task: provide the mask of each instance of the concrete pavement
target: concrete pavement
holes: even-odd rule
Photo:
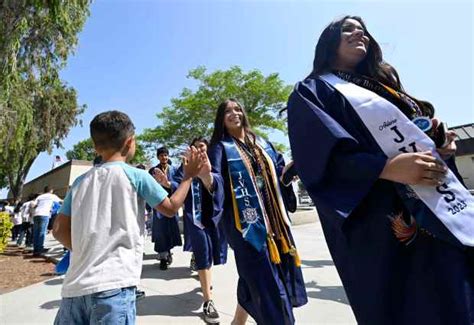
[[[146,297],[137,303],[137,324],[203,324],[201,313],[202,298],[197,273],[189,271],[190,253],[184,252],[179,248],[174,249],[174,262],[168,271],[159,271],[159,264],[153,251],[153,245],[147,240],[140,288],[146,292]],[[309,211],[304,215],[293,217],[294,223],[301,223],[302,218],[308,218],[303,224],[293,227],[293,233],[299,249],[306,286],[309,298],[309,304],[294,310],[298,324],[356,324],[355,320],[337,273],[329,254],[319,222],[315,222],[315,211]],[[59,277],[5,294],[0,297],[0,324],[52,324],[60,302],[60,291],[63,277]],[[236,291],[237,273],[232,252],[230,249],[228,264],[213,268],[213,298],[221,316],[221,324],[230,324],[236,305]]]

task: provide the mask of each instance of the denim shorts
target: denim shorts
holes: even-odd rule
[[[124,325],[135,324],[136,312],[136,304],[135,293],[136,287],[129,287],[127,288],[119,288],[95,293],[88,295],[62,299],[60,307],[54,322],[55,325],[89,325],[87,324],[96,325],[100,324],[109,325]]]

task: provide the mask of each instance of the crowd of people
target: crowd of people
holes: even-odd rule
[[[53,189],[46,185],[43,193],[30,195],[26,201],[20,201],[15,204],[8,202],[2,209],[9,213],[13,224],[11,240],[19,247],[24,247],[31,250],[34,257],[41,256],[49,250],[44,247],[45,239],[46,234],[52,230],[55,218],[61,206],[62,201],[58,196],[53,193]]]
[[[455,134],[444,129],[430,103],[413,97],[403,87],[395,68],[383,60],[382,51],[360,17],[347,16],[331,23],[322,33],[317,44],[312,72],[295,86],[287,105],[289,139],[294,161],[287,165],[271,143],[257,135],[252,129],[244,106],[231,97],[217,107],[212,137],[209,141],[198,134],[192,139],[180,166],[171,165],[168,148],[157,149],[158,165],[147,171],[126,164],[135,154],[134,124],[127,115],[116,110],[98,114],[90,124],[91,139],[102,162],[76,180],[66,196],[54,223],[53,234],[71,253],[71,262],[63,284],[61,305],[54,324],[135,324],[136,288],[139,283],[142,264],[146,215],[152,216],[152,241],[163,271],[172,263],[171,248],[182,245],[176,214],[184,205],[184,250],[193,252],[192,267],[198,271],[203,297],[203,311],[206,322],[219,323],[219,315],[212,298],[212,265],[226,264],[228,244],[233,250],[237,268],[237,302],[233,324],[244,324],[249,315],[259,324],[295,324],[293,309],[308,302],[297,243],[292,234],[288,213],[297,209],[291,181],[298,174],[317,207],[327,243],[358,324],[474,324],[474,235],[474,200],[464,186],[455,164]],[[29,203],[35,209],[32,215],[35,253],[43,252],[41,240],[52,204],[56,199],[45,188],[45,193]],[[21,213],[16,234],[26,221]]]

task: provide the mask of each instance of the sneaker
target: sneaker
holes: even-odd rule
[[[204,302],[203,308],[204,320],[208,323],[212,324],[216,324],[220,322],[219,315],[216,309],[212,300],[211,300]]]
[[[190,267],[191,271],[195,271],[197,270],[196,259],[195,261],[195,256],[193,253],[190,261]]]
[[[167,270],[168,268],[168,264],[167,259],[161,259],[160,262],[160,270]]]
[[[144,298],[145,298],[146,295],[144,291],[140,290],[137,289],[136,292],[136,301],[138,301]]]

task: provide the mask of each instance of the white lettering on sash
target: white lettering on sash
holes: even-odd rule
[[[328,74],[320,77],[336,88],[351,104],[379,146],[389,159],[403,153],[426,151],[431,151],[434,156],[439,158],[434,142],[406,117],[396,106],[373,92],[343,80],[332,74]],[[469,246],[474,246],[474,198],[457,179],[449,169],[444,183],[438,186],[427,186],[417,185],[409,186],[425,204],[443,223],[456,238],[463,244]]]
[[[239,184],[241,187],[241,194],[243,197],[246,208],[251,206],[250,199],[250,195],[246,186],[245,187],[245,182],[243,176],[242,177],[242,172],[238,172],[239,174],[238,180]]]

